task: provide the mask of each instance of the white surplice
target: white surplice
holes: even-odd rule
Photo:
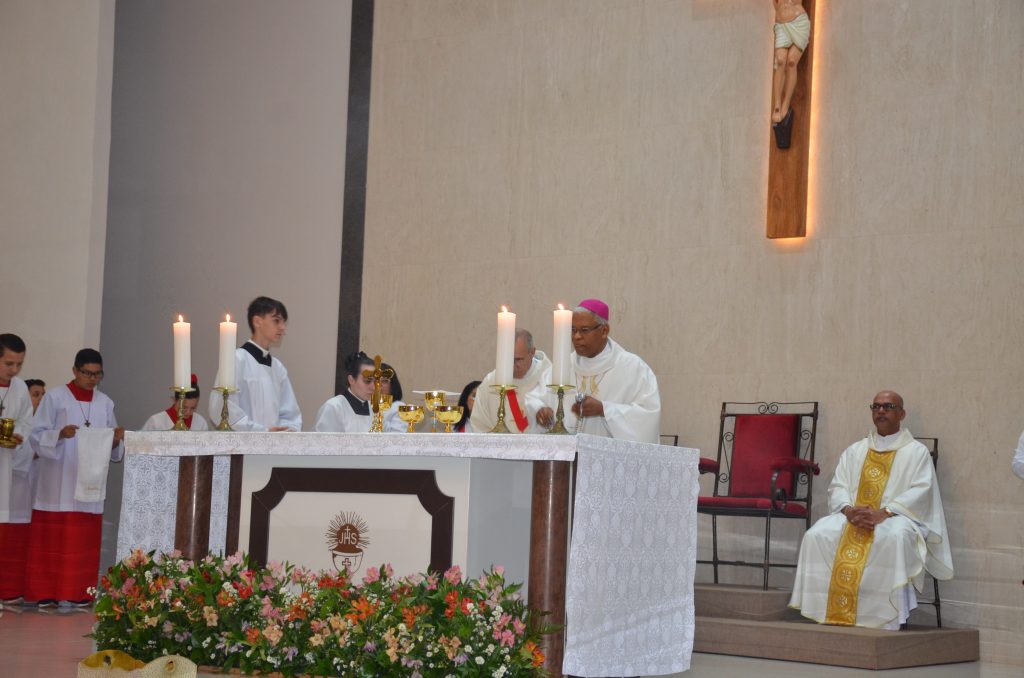
[[[577,390],[566,394],[564,400],[565,425],[570,431],[637,442],[660,443],[660,396],[656,377],[648,365],[639,357],[625,350],[609,338],[603,352],[592,358],[583,357],[574,352],[571,357],[575,372]],[[587,417],[577,432],[577,420],[571,409],[573,397],[581,394],[594,397],[603,403],[604,417]],[[553,408],[555,401],[549,397],[549,403]]]
[[[285,367],[280,360],[271,356],[271,366],[262,365],[244,348],[238,348],[235,353],[237,393],[229,394],[229,423],[235,431],[266,431],[273,427],[281,426],[299,432],[302,426],[301,412]],[[222,398],[219,392],[209,398],[208,412],[211,422],[221,421]],[[264,354],[269,354],[253,342],[249,341],[251,345]],[[220,373],[214,383],[220,384]]]
[[[874,433],[847,448],[842,455],[828,491],[830,514],[814,524],[803,537],[790,607],[800,610],[803,615],[820,623],[825,621],[830,583],[836,550],[847,520],[840,512],[845,506],[855,506],[862,468],[869,449],[896,454],[879,506],[898,514],[877,525],[859,589],[856,626],[897,629],[917,603],[911,584],[920,592],[925,570],[940,581],[952,578],[953,568],[946,527],[935,470],[928,450],[904,428],[898,434],[881,439]]]
[[[19,377],[14,377],[8,387],[0,387],[0,398],[3,404],[2,417],[15,419],[14,433],[23,437],[23,443],[14,449],[0,448],[0,523],[28,523],[31,515],[32,461],[33,454],[28,439],[31,432],[33,415],[30,396],[26,385]]]
[[[313,430],[320,432],[345,432],[350,433],[369,432],[372,425],[372,411],[368,402],[357,398],[350,390],[346,393],[332,397],[321,406]],[[354,407],[358,407],[362,411],[368,414],[357,414]],[[351,404],[349,399],[353,400],[356,405]]]
[[[165,431],[172,430],[177,421],[172,419],[166,410],[154,414],[148,419],[140,430],[143,431]],[[205,418],[199,414],[194,412],[189,430],[194,431],[205,431],[209,430],[209,426]]]
[[[34,505],[36,510],[96,513],[103,514],[103,501],[80,502],[73,498],[78,474],[78,436],[59,440],[59,431],[69,423],[84,429],[87,418],[92,428],[117,428],[113,400],[98,390],[94,390],[92,402],[79,402],[65,385],[47,392],[35,415],[29,440],[33,451],[38,455]],[[110,461],[120,461],[124,453],[123,442],[110,450]]]
[[[543,351],[537,350],[526,374],[520,379],[513,379],[517,401],[523,414],[530,423],[523,433],[543,433],[544,429],[536,423],[536,412],[546,404],[547,386],[552,383],[552,363]],[[477,389],[477,393],[469,424],[472,431],[478,433],[489,433],[496,424],[499,405],[499,395],[490,388],[495,385],[495,371],[491,371],[483,380]],[[506,424],[511,432],[520,433],[511,413],[506,401]]]

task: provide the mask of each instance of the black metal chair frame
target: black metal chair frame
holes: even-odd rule
[[[818,406],[818,401],[796,402],[755,402],[751,403],[723,402],[720,419],[719,440],[716,463],[701,463],[701,473],[715,472],[716,476],[713,497],[729,497],[735,417],[746,415],[799,415],[795,455],[805,462],[805,468],[784,469],[794,473],[796,484],[793,498],[786,496],[787,489],[775,486],[781,470],[775,470],[771,478],[771,509],[698,506],[698,512],[710,515],[712,519],[713,556],[711,560],[696,560],[700,564],[712,564],[714,573],[714,583],[719,584],[719,565],[762,568],[763,572],[762,590],[767,590],[771,567],[796,568],[796,563],[772,563],[770,557],[772,518],[803,520],[805,532],[811,525],[812,477],[818,472],[814,460]],[[765,522],[764,562],[759,563],[736,560],[724,560],[719,557],[717,523],[718,516],[763,518]],[[787,502],[798,502],[806,506],[806,515],[801,515],[786,511]]]
[[[941,617],[941,601],[939,591],[939,584],[938,580],[931,576],[930,573],[925,573],[932,578],[933,586],[933,601],[918,600],[919,603],[934,606],[936,614],[936,621],[937,627],[942,628]],[[928,449],[932,459],[934,467],[937,473],[939,450],[939,443],[937,438],[926,438],[917,437],[916,440],[922,443]]]

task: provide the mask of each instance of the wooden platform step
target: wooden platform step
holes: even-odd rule
[[[904,631],[890,631],[821,625],[811,622],[781,621],[757,621],[697,616],[696,620],[694,651],[699,652],[803,662],[876,670],[972,661],[979,660],[979,635],[977,629],[957,629],[926,627],[913,627]]]
[[[940,629],[933,626],[914,626],[902,632],[820,625],[805,619],[796,611],[788,609],[789,591],[746,586],[695,584],[696,629],[694,651],[718,654],[804,662],[865,669],[888,669],[972,661],[978,661],[980,652],[978,631],[974,629]]]

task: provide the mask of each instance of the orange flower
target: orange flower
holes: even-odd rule
[[[246,635],[247,641],[251,644],[257,643],[260,637],[260,629],[252,627],[247,630]]]
[[[539,667],[545,662],[545,656],[535,642],[531,641],[527,641],[524,645],[524,649],[532,655],[532,659],[531,660],[534,667]]]
[[[354,612],[347,613],[345,617],[349,619],[354,623],[364,620],[370,616],[376,611],[376,607],[365,598],[361,597],[353,603]]]
[[[424,604],[420,604],[409,608],[403,608],[401,612],[402,612],[403,619],[407,627],[411,629],[414,626],[416,619],[428,610],[428,606]]]
[[[217,593],[216,600],[218,606],[223,607],[228,607],[232,604],[233,600],[232,596],[227,592],[223,590]]]

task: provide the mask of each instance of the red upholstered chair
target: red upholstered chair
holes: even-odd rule
[[[726,402],[722,404],[717,460],[701,458],[700,473],[715,473],[716,479],[713,495],[698,498],[698,512],[712,517],[713,559],[696,561],[713,565],[715,584],[719,583],[719,565],[758,567],[763,569],[763,588],[767,590],[770,567],[795,568],[796,563],[772,563],[770,559],[772,519],[791,519],[803,521],[805,530],[810,526],[812,477],[820,472],[814,458],[818,402],[779,403],[775,402],[740,403]],[[717,529],[719,516],[734,516],[758,518],[765,521],[764,560],[759,563],[719,558]]]

